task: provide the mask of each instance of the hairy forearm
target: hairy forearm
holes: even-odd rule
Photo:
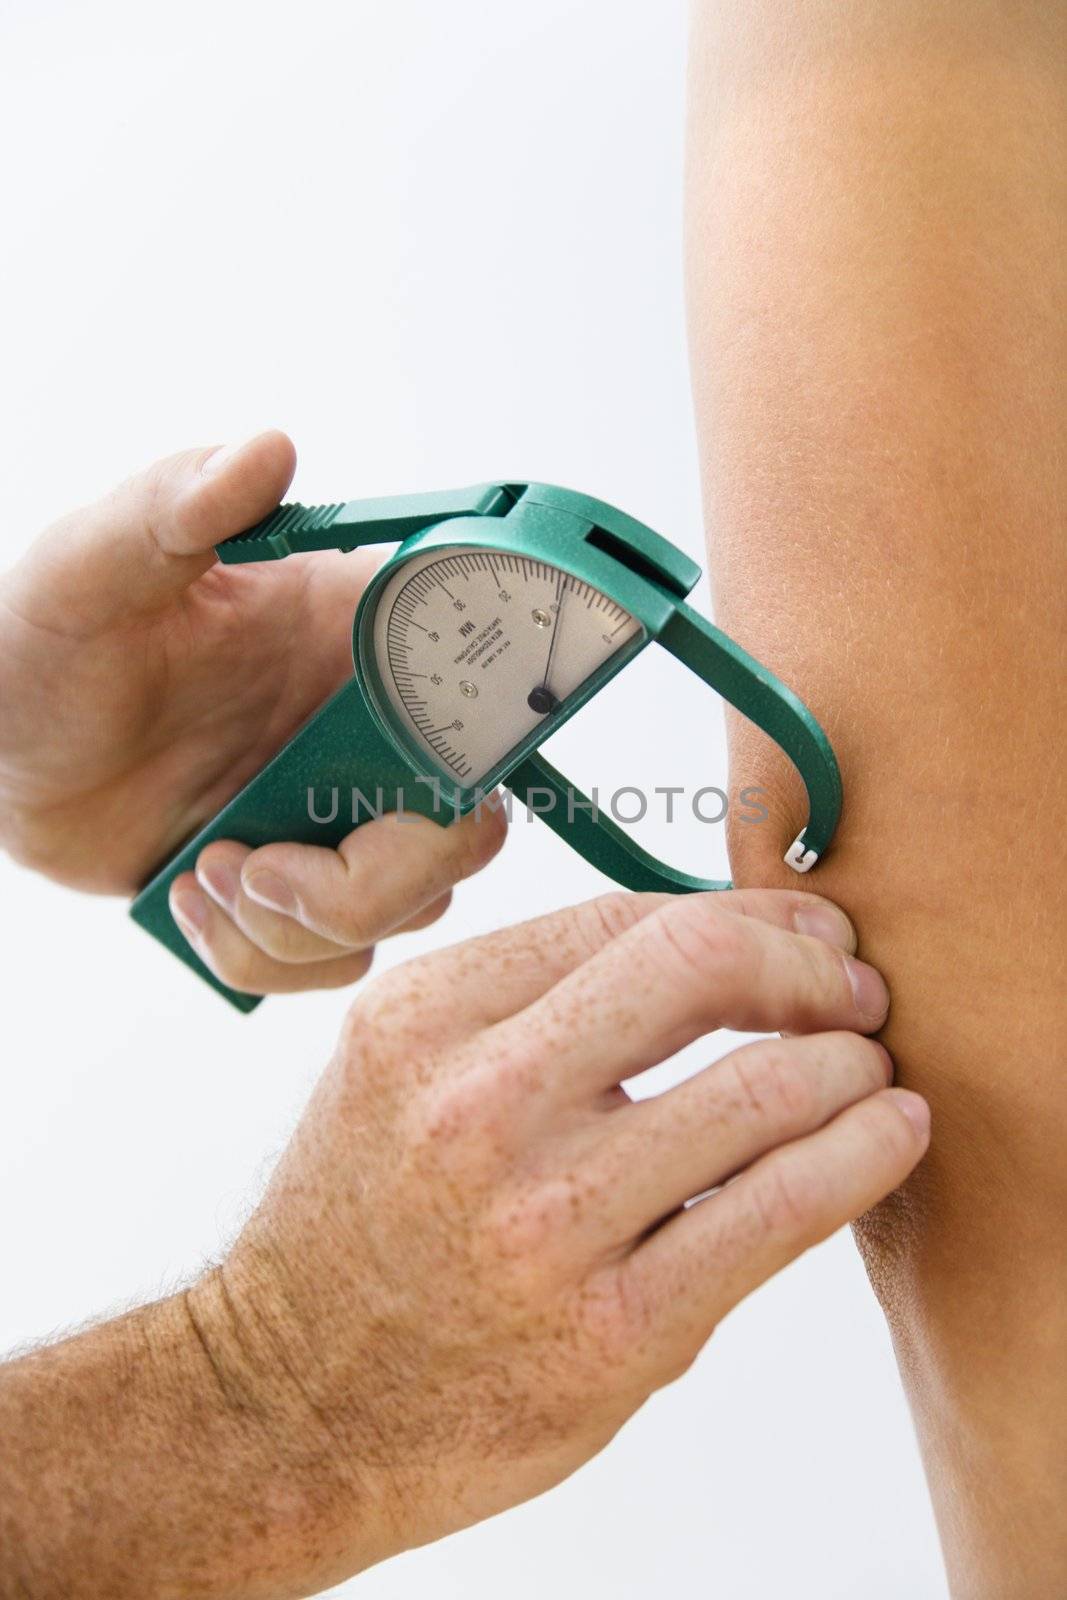
[[[930,1154],[906,1187],[860,1226],[860,1244],[890,1320],[917,1419],[956,1593],[975,1598],[1054,1594],[1067,1564],[1063,1502],[1067,1453],[1067,1170],[1062,1160],[1065,1049],[1061,714],[1065,607],[1063,334],[1067,60],[1063,13],[1037,3],[1006,9],[969,0],[936,8],[905,0],[878,7],[726,0],[694,8],[688,240],[693,371],[717,614],[724,626],[796,687],[827,726],[842,764],[847,800],[838,843],[811,883],[855,914],[867,956],[889,974],[895,1002],[887,1037],[902,1080],[929,1098],[935,1132]],[[731,852],[739,881],[786,881],[777,859],[803,819],[802,792],[767,744],[737,719],[730,732],[736,772],[775,795],[776,829],[737,829]]]
[[[332,1532],[339,1502],[350,1520],[356,1487],[324,1464],[332,1460],[312,1416],[301,1417],[257,1357],[253,1365],[241,1348],[217,1274],[189,1294],[175,1296],[0,1367],[0,1595],[9,1600],[263,1600],[313,1593],[334,1579]],[[368,1534],[367,1562],[382,1554]]]

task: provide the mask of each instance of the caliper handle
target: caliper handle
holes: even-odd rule
[[[169,889],[179,875],[194,868],[200,852],[214,839],[234,839],[254,849],[281,840],[335,847],[358,825],[376,815],[404,810],[424,815],[444,824],[454,819],[452,809],[443,810],[432,784],[421,783],[380,730],[355,677],[306,723],[291,741],[211,821],[157,872],[132,903],[130,916],[240,1011],[251,1012],[263,997],[241,993],[222,983],[198,957],[169,912]],[[254,526],[217,546],[219,562],[229,565],[283,559],[291,555],[326,550],[349,551],[367,545],[398,542],[445,521],[462,517],[505,517],[527,486],[489,483],[453,490],[356,500],[317,506],[284,504]],[[315,820],[308,795],[338,792],[337,816],[331,821]]]
[[[347,553],[362,546],[402,541],[437,524],[460,517],[506,516],[522,493],[525,486],[490,483],[456,490],[383,497],[315,506],[297,503],[283,504],[253,527],[227,540],[216,548],[222,564],[240,564],[283,559],[289,555],[331,550]]]
[[[422,784],[379,730],[358,681],[353,677],[294,737],[196,836],[162,867],[132,903],[130,916],[240,1011],[251,1012],[263,998],[233,990],[214,975],[193,950],[171,914],[168,897],[171,884],[181,873],[192,870],[201,851],[213,840],[233,839],[254,849],[281,840],[335,848],[355,827],[377,815],[403,811],[424,815],[444,824],[454,819],[450,809],[442,811],[433,784]]]

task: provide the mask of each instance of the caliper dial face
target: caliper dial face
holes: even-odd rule
[[[459,547],[416,555],[397,569],[384,588],[374,615],[373,642],[379,676],[393,714],[428,759],[429,765],[464,789],[474,789],[517,747],[541,726],[599,670],[643,632],[639,621],[610,598],[562,569],[531,558],[482,548]]]

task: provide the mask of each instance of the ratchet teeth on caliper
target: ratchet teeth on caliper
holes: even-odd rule
[[[332,543],[325,537],[345,507],[344,502],[306,507],[298,503],[283,504],[254,527],[224,542],[218,549],[219,559],[228,564],[267,559],[282,559],[289,555],[320,549]]]

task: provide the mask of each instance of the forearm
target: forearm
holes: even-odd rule
[[[1067,1450],[1064,1105],[1061,710],[1065,587],[1062,511],[1064,219],[1064,19],[1046,6],[924,5],[906,0],[871,8],[726,0],[697,7],[693,46],[688,241],[693,369],[717,616],[724,626],[796,687],[828,728],[842,764],[847,801],[838,843],[811,883],[855,913],[866,955],[889,973],[895,1000],[887,1037],[901,1081],[924,1092],[933,1109],[934,1144],[915,1177],[860,1227],[861,1246],[889,1316],[919,1427],[956,1592],[967,1597],[1051,1595],[1067,1567],[1062,1507]],[[736,720],[730,736],[736,774],[775,795],[775,827],[736,829],[731,852],[739,881],[786,882],[778,858],[804,816],[795,780],[762,739]]]
[[[261,1367],[248,1368],[214,1276],[189,1296],[181,1294],[0,1367],[0,1598],[9,1600],[245,1600],[277,1600],[313,1592],[333,1580],[331,1534],[339,1501],[350,1523],[356,1487],[322,1465],[332,1459],[311,1416],[296,1418],[292,1401]],[[368,1536],[367,1563],[381,1554]]]

